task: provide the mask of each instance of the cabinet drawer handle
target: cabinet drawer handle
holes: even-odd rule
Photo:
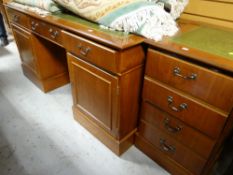
[[[181,69],[179,67],[175,67],[173,70],[173,74],[176,76],[180,77],[187,80],[195,80],[197,78],[197,74],[193,73],[191,73],[191,75],[186,76],[181,74]]]
[[[82,45],[80,42],[76,47],[80,50],[80,54],[84,56],[87,56],[88,54],[91,50],[91,48],[83,46]]]
[[[82,47],[80,51],[81,55],[85,56],[89,55],[87,54],[92,50],[88,47]]]
[[[13,18],[14,23],[15,22],[19,22],[20,17],[18,15],[14,15]]]
[[[168,96],[167,102],[168,100],[168,105],[170,108],[171,109],[176,112],[180,112],[188,108],[188,105],[185,103],[180,104],[178,107],[173,106],[173,97],[172,96]]]
[[[163,151],[173,153],[175,153],[176,149],[175,147],[167,144],[165,139],[160,139],[160,147]]]
[[[36,30],[36,29],[39,25],[39,24],[33,21],[31,23],[31,28],[32,30]]]
[[[164,126],[167,130],[168,131],[171,133],[175,133],[173,134],[180,132],[183,127],[182,126],[178,126],[174,127],[170,125],[170,121],[169,118],[165,118],[164,122]]]
[[[59,34],[59,33],[56,29],[55,31],[51,28],[50,27],[49,32],[51,35],[50,35],[52,39],[55,39]]]

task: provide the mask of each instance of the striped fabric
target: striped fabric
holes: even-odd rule
[[[78,15],[85,18],[104,26],[116,30],[138,34],[157,41],[162,39],[163,36],[171,36],[175,34],[178,30],[175,20],[180,14],[184,9],[187,4],[188,0],[52,0],[13,0],[16,2],[33,6],[39,7],[52,12],[59,10],[56,3]]]
[[[57,5],[56,3],[55,3],[51,0],[13,0],[13,1],[21,4],[28,5],[33,7],[37,7],[48,11],[51,12],[55,12],[60,11],[60,10]]]

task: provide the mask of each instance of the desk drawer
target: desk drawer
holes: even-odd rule
[[[62,42],[61,29],[57,27],[42,21],[32,18],[30,20],[30,29],[35,33],[39,34],[40,36],[45,38],[61,46],[63,45]]]
[[[89,62],[94,64],[99,67],[103,68],[108,71],[115,72],[117,72],[117,52],[114,50],[108,48],[96,43],[78,36],[67,32],[63,30],[64,44],[68,51],[81,58]]]
[[[187,147],[198,154],[207,159],[211,152],[215,143],[216,142],[205,135],[190,127],[184,123],[177,119],[164,112],[147,102],[143,102],[142,104],[142,108],[140,118],[147,123],[148,123],[158,128],[162,131],[166,133],[181,143],[182,143]]]
[[[233,104],[233,78],[226,76],[196,65],[187,62],[156,51],[149,48],[147,58],[146,75],[163,82],[188,93],[209,103],[227,112],[231,111]]]
[[[29,20],[28,16],[22,13],[12,9],[8,8],[6,8],[8,13],[8,17],[10,22],[18,25],[25,28],[29,28]]]
[[[175,116],[187,124],[195,128],[213,138],[217,138],[221,131],[225,123],[227,117],[220,113],[216,110],[211,108],[205,104],[203,104],[199,101],[193,99],[173,89],[168,87],[161,83],[151,79],[149,77],[145,77],[144,83],[143,94],[143,99],[150,102],[174,116]]]
[[[206,160],[201,157],[190,150],[169,136],[162,132],[158,129],[147,124],[143,122],[141,122],[139,128],[139,135],[143,137],[162,152],[166,154],[169,157],[177,162],[182,166],[187,169],[194,174],[201,174],[203,168],[206,162]]]

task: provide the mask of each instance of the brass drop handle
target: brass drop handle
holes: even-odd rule
[[[84,56],[87,56],[88,54],[91,50],[91,48],[83,46],[82,45],[80,42],[76,47],[80,50],[80,54]]]
[[[160,139],[160,147],[163,151],[173,153],[175,153],[176,149],[175,147],[167,144],[165,139]]]
[[[34,30],[38,27],[36,26],[39,26],[39,24],[33,21],[31,23],[32,26],[31,27],[32,30]]]
[[[175,133],[173,134],[177,133],[181,131],[183,127],[182,126],[178,126],[174,127],[170,125],[170,121],[169,118],[165,118],[164,122],[164,126],[167,130],[168,131],[171,133]]]
[[[176,112],[180,112],[188,108],[188,105],[185,103],[180,104],[178,107],[173,106],[173,101],[174,103],[173,98],[172,96],[168,96],[167,101],[168,101],[168,105],[170,108],[172,110]]]
[[[181,69],[179,67],[175,67],[173,70],[173,74],[176,76],[180,77],[187,80],[195,80],[197,78],[197,74],[195,73],[190,73],[192,74],[185,76],[187,75],[182,75],[181,73]]]
[[[82,47],[80,51],[81,55],[86,56],[87,56],[91,49],[88,47]]]
[[[59,33],[56,29],[55,32],[51,27],[49,30],[50,35],[51,33],[51,38],[54,39],[59,35]]]
[[[20,18],[20,16],[16,15],[13,16],[13,21],[16,22],[18,22]]]

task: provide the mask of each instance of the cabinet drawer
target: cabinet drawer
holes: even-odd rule
[[[10,22],[18,25],[25,28],[29,28],[29,20],[28,16],[22,13],[9,8],[6,8],[8,13],[8,17]]]
[[[147,102],[143,102],[142,106],[141,115],[141,119],[147,123],[148,123],[158,128],[169,135],[173,138],[182,143],[190,149],[207,159],[211,152],[213,148],[215,141],[197,131],[180,121],[171,116],[164,112]]]
[[[174,87],[186,92],[211,104],[227,112],[231,111],[233,104],[233,78],[226,76],[196,65],[187,62],[156,51],[151,49],[148,50],[146,71],[146,75],[168,84]]]
[[[206,162],[206,160],[201,157],[190,150],[181,144],[170,137],[166,134],[162,132],[158,129],[147,124],[143,122],[141,122],[139,128],[139,134],[147,140],[153,145],[160,150],[165,153],[172,159],[179,163],[182,166],[190,171],[194,174],[200,174]]]
[[[64,44],[68,51],[81,58],[96,65],[97,66],[103,68],[108,71],[115,72],[117,72],[117,52],[114,50],[108,48],[96,43],[78,36],[67,32],[63,30]]]
[[[30,20],[30,28],[33,32],[38,34],[43,37],[61,46],[62,46],[62,42],[61,29],[57,27],[42,21],[32,18]]]
[[[143,94],[143,99],[152,103],[172,115],[175,116],[187,124],[192,126],[202,132],[213,138],[217,138],[221,131],[223,127],[226,120],[226,116],[218,111],[209,107],[208,105],[202,103],[171,88],[161,83],[151,79],[149,77],[145,77],[144,83]]]

